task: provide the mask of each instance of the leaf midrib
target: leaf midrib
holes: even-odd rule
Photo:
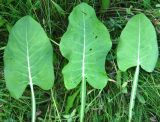
[[[138,30],[138,50],[137,54],[138,52],[137,57],[137,66],[141,65],[140,64],[140,51],[141,41],[140,43],[141,38],[141,34],[140,30],[141,30],[140,25],[141,23],[140,22],[140,18],[139,16],[139,20],[138,25],[139,23],[138,27],[139,25]]]
[[[86,32],[85,25],[85,21],[84,12],[83,14],[83,50],[82,57],[83,55],[82,60],[82,82],[84,80],[85,76],[85,52],[86,54],[85,50],[86,51],[85,47],[86,48],[85,46],[86,42]]]
[[[80,117],[80,122],[83,122],[84,115],[85,103],[86,88],[85,73],[85,60],[86,54],[85,56],[86,50],[86,46],[85,48],[86,40],[86,34],[85,23],[85,19],[84,14],[82,11],[83,15],[83,51],[82,56],[83,54],[82,59],[82,76],[81,91],[81,102]],[[84,9],[83,10],[84,12]]]
[[[26,23],[26,39],[25,37],[26,45],[26,54],[27,52],[26,56],[27,62],[28,71],[29,83],[31,86],[33,85],[31,72],[30,59],[29,53],[28,40],[28,32],[27,34],[28,28],[27,27],[28,25]]]
[[[31,70],[30,61],[29,49],[28,44],[28,37],[27,39],[28,35],[27,31],[28,33],[28,27],[27,29],[28,25],[28,22],[26,25],[26,39],[25,37],[26,41],[26,51],[27,55],[26,53],[27,63],[28,71],[29,83],[31,91],[32,105],[32,122],[35,122],[36,118],[36,103],[35,98],[33,85],[32,78]]]

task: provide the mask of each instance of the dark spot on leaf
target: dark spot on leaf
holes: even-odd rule
[[[84,14],[86,15],[88,14],[83,11],[80,11]]]
[[[95,36],[95,38],[96,40],[98,36]]]
[[[89,51],[92,51],[92,48],[90,48]]]

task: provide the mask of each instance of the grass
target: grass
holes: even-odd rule
[[[150,19],[156,28],[158,37],[158,44],[160,41],[160,8],[156,7],[160,1],[158,0],[151,0],[147,3],[137,0],[113,0],[110,5],[107,11],[103,12],[99,12],[101,3],[97,0],[84,0],[95,8],[98,17],[108,28],[110,32],[113,44],[112,49],[107,57],[106,70],[109,74],[110,80],[107,85],[102,91],[94,89],[88,85],[87,96],[87,104],[85,116],[86,116],[85,121],[88,122],[126,122],[128,118],[128,109],[131,87],[131,83],[133,76],[134,68],[124,73],[119,71],[117,66],[115,53],[120,33],[126,24],[129,18],[135,14],[143,11]],[[22,98],[18,100],[11,98],[6,88],[3,73],[3,51],[8,39],[8,34],[11,28],[18,19],[28,14],[34,17],[43,27],[51,39],[59,43],[61,37],[66,30],[68,22],[67,18],[73,7],[80,3],[80,0],[33,0],[35,1],[27,0],[19,0],[15,1],[11,0],[0,0],[0,71],[0,121],[9,122],[28,122],[31,118],[31,107],[30,90],[28,86]],[[56,78],[54,88],[50,91],[44,91],[37,87],[34,87],[37,104],[37,121],[51,122],[52,121],[71,121],[78,121],[80,102],[80,98],[79,87],[73,90],[67,91],[64,86],[63,79],[61,72],[62,68],[66,63],[66,60],[61,56],[58,45],[53,44],[55,53],[55,74]],[[147,73],[141,70],[138,88],[138,96],[135,104],[133,120],[135,122],[156,122],[160,121],[160,81],[159,83],[160,75],[160,65],[157,64],[156,69],[151,73]],[[56,7],[53,1],[63,8],[64,11]],[[150,0],[143,0],[148,1]]]

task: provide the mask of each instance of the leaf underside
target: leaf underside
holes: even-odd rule
[[[17,99],[21,97],[25,89],[30,82],[40,87],[45,90],[46,90],[50,89],[53,85],[54,79],[53,64],[53,51],[51,43],[50,43],[48,38],[42,27],[33,19],[29,16],[24,16],[26,17],[21,18],[13,27],[9,36],[9,40],[4,53],[4,67],[5,79],[8,90],[9,90],[12,97],[17,98]]]
[[[65,85],[67,89],[71,89],[76,87],[82,80],[86,80],[89,84],[95,88],[102,89],[106,84],[108,79],[106,75],[105,68],[105,59],[107,54],[111,47],[111,42],[108,30],[106,28],[97,18],[94,9],[90,6],[84,3],[81,3],[81,4],[75,7],[71,13],[69,17],[69,24],[67,30],[63,36],[61,40],[60,47],[61,52],[64,57],[68,59],[68,63],[63,69],[62,73],[63,73]]]
[[[154,27],[148,18],[142,13],[137,15],[136,15],[130,19],[126,26],[122,32],[120,38],[120,40],[117,51],[117,62],[120,69],[120,70],[125,71],[129,68],[135,66],[140,65],[144,70],[148,72],[152,72],[156,64],[158,56],[158,49],[156,33]]]

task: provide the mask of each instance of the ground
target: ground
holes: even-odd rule
[[[120,34],[129,19],[136,14],[142,12],[151,20],[156,30],[158,43],[160,43],[160,0],[111,0],[109,4],[106,6],[106,10],[102,10],[101,0],[83,0],[94,8],[98,17],[106,26],[110,32],[113,45],[112,49],[106,59],[106,71],[110,80],[107,85],[102,91],[94,89],[87,84],[87,97],[85,118],[85,122],[126,122],[128,118],[128,111],[131,86],[131,81],[132,81],[135,68],[132,68],[126,72],[119,72],[116,61],[116,49],[119,39]],[[57,43],[59,43],[63,34],[66,30],[68,25],[68,16],[74,6],[80,3],[80,0],[5,0],[0,0],[0,121],[9,122],[29,122],[31,119],[31,106],[30,89],[28,86],[20,100],[17,100],[11,97],[6,87],[3,72],[3,52],[8,40],[9,32],[17,20],[26,15],[30,15],[41,24],[49,37]],[[63,58],[59,50],[59,46],[52,42],[55,54],[54,60],[55,74],[56,77],[54,87],[50,91],[45,91],[36,86],[34,86],[37,105],[37,121],[39,122],[43,121],[48,122],[55,121],[59,121],[58,114],[60,115],[62,121],[66,121],[72,118],[73,121],[78,121],[80,101],[79,86],[75,89],[69,91],[65,88],[61,71],[63,67],[66,63],[66,59]],[[152,73],[148,73],[142,70],[140,71],[140,75],[138,89],[134,111],[133,122],[159,122],[160,120],[160,60],[159,59],[155,69]],[[56,108],[60,112],[57,114]]]

